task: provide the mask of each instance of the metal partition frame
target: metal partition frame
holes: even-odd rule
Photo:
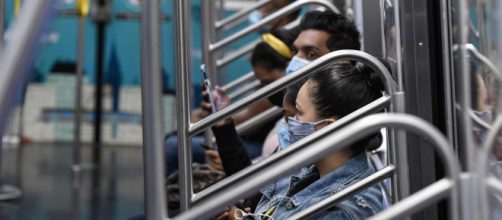
[[[272,95],[289,84],[307,77],[333,62],[344,60],[355,60],[366,64],[380,74],[380,76],[385,85],[387,94],[393,94],[396,86],[395,83],[386,67],[377,59],[370,55],[364,52],[355,50],[338,50],[325,55],[317,59],[308,65],[262,88],[246,98],[231,105],[190,126],[188,130],[188,134],[183,135],[177,134],[184,139],[188,139],[193,136],[209,128],[219,121],[236,113],[261,99]],[[203,192],[194,197],[193,201],[196,202],[205,196],[209,191],[204,190]],[[189,191],[192,192],[191,185],[183,185],[181,180],[180,187],[184,192],[189,187]],[[339,120],[341,124],[345,120],[349,121],[353,118],[347,116]],[[189,121],[185,121],[179,126],[187,126]],[[178,77],[187,77],[188,74],[184,75],[178,72]],[[189,87],[185,84],[177,84],[181,87]],[[396,107],[391,105],[390,110],[394,109]],[[390,101],[390,97],[386,97],[389,99],[383,102]],[[387,99],[385,96],[380,99]],[[189,164],[185,164],[184,166],[189,166]],[[179,146],[183,148],[187,146]]]
[[[293,172],[308,164],[323,158],[324,155],[336,152],[353,143],[359,139],[377,131],[382,127],[390,127],[398,129],[405,129],[418,135],[423,136],[436,145],[439,154],[445,163],[445,171],[448,178],[438,182],[428,187],[416,195],[411,196],[401,202],[402,206],[398,204],[382,213],[388,216],[398,217],[408,213],[399,208],[406,206],[413,205],[417,207],[425,206],[424,199],[431,198],[443,198],[448,192],[452,201],[450,208],[453,218],[458,220],[457,191],[457,184],[460,171],[459,165],[447,141],[437,129],[421,119],[414,116],[399,114],[379,114],[365,117],[323,138],[318,137],[314,140],[314,144],[309,147],[292,153],[287,157],[279,158],[274,155],[266,159],[269,163],[265,169],[237,179],[233,187],[229,187],[222,191],[216,193],[206,200],[194,206],[191,210],[176,217],[175,219],[196,219],[213,215],[218,213],[222,207],[236,201],[241,198],[248,196],[257,189],[266,185],[281,176],[287,173]],[[278,154],[284,154],[292,149],[304,144],[302,140],[292,145],[285,151]],[[246,170],[253,169],[254,166],[246,169]],[[298,162],[292,165],[291,161]],[[312,134],[309,139],[313,139]]]

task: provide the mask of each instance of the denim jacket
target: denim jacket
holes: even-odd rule
[[[273,184],[267,186],[261,189],[262,196],[254,214],[263,214],[272,207],[276,206],[271,216],[274,220],[285,219],[311,206],[336,193],[373,173],[374,169],[369,165],[367,157],[365,153],[361,153],[343,164],[342,166],[323,177],[319,178],[318,171],[313,165],[308,168],[305,168],[297,175],[280,179]],[[383,209],[382,202],[382,194],[380,189],[376,184],[325,211],[319,213],[312,217],[312,219],[364,219],[377,213]],[[317,175],[317,180],[297,192],[290,197],[286,196],[290,189],[307,178],[312,178],[312,175]]]

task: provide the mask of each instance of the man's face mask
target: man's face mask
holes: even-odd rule
[[[294,56],[289,63],[285,71],[286,74],[289,74],[311,63],[312,61],[307,60],[299,57],[298,56]]]
[[[288,127],[288,123],[283,119],[280,120],[279,125],[277,132],[279,141],[279,149],[282,150],[286,149],[290,144]]]
[[[325,119],[317,122],[310,122],[300,121],[293,117],[289,117],[288,120],[288,128],[290,145],[305,137],[315,132],[315,126],[320,124],[326,121]]]

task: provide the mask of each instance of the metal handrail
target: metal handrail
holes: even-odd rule
[[[491,62],[491,60],[479,52],[476,47],[472,44],[465,44],[465,48],[479,60],[483,63],[492,71],[499,81],[502,81],[502,74],[493,62]]]
[[[261,42],[261,39],[257,39],[257,40],[251,42],[246,45],[247,46],[242,47],[234,52],[231,53],[221,58],[216,60],[216,64],[217,68],[220,68],[241,57],[247,54],[252,52],[256,45]]]
[[[490,124],[486,122],[477,115],[476,114],[473,110],[469,109],[468,111],[470,116],[476,124],[477,124],[488,130],[491,129],[491,125]]]
[[[380,127],[389,127],[399,129],[403,129],[424,137],[431,141],[437,149],[440,157],[445,163],[444,170],[449,179],[437,182],[432,185],[432,190],[435,190],[434,194],[449,190],[451,199],[452,199],[450,208],[452,216],[456,219],[458,211],[457,200],[458,195],[457,188],[458,177],[460,173],[460,169],[459,164],[454,155],[455,155],[444,136],[434,127],[422,119],[415,116],[400,114],[378,114],[365,117],[342,129],[323,138],[316,138],[315,143],[308,147],[293,153],[286,158],[279,158],[274,155],[266,159],[270,162],[266,168],[253,173],[247,176],[238,179],[232,186],[215,194],[201,203],[195,205],[191,210],[180,215],[174,219],[197,219],[204,216],[208,216],[219,213],[222,207],[252,194],[255,190],[268,184],[279,177],[298,170],[304,166],[323,158],[326,154],[331,154],[338,151],[362,138],[379,131]],[[278,155],[288,152],[302,144],[302,139],[283,152]],[[421,195],[432,195],[431,192],[421,192]],[[401,204],[409,203],[406,199]],[[388,210],[396,211],[395,207]],[[256,169],[255,166],[246,169]],[[310,136],[319,136],[315,133]],[[294,161],[297,163],[290,163]]]
[[[239,19],[250,13],[256,9],[257,9],[271,2],[271,0],[261,0],[248,7],[233,14],[219,21],[215,22],[214,26],[218,31],[218,29],[227,28],[231,28],[232,24]]]
[[[243,170],[226,178],[212,186],[200,192],[194,196],[193,202],[198,203],[219,192],[224,191],[233,184],[237,183],[240,179],[271,166],[275,160],[277,160],[285,158],[313,143],[318,139],[322,138],[368,114],[378,112],[382,110],[391,103],[391,98],[388,96],[384,96],[370,103],[342,118],[313,134],[304,138],[293,144],[285,150],[279,152],[272,155],[268,158],[256,164],[254,164],[252,168]]]
[[[479,154],[478,161],[479,165],[478,166],[479,183],[478,181],[479,186],[486,186],[486,181],[488,174],[488,161],[490,152],[492,147],[496,140],[498,134],[502,128],[502,116],[498,115],[493,124],[492,128],[489,132],[485,141],[483,144]],[[488,198],[487,191],[485,187],[479,187],[480,205],[481,208],[484,209],[482,213],[488,213],[488,207],[483,207],[488,204]],[[495,182],[498,184],[502,184],[502,182],[496,179],[492,179],[491,182]],[[488,188],[493,191],[492,187]]]
[[[190,95],[191,77],[192,73],[191,68],[191,35],[191,1],[187,0],[173,1],[174,22],[175,34],[174,40],[176,47],[175,53],[176,63],[176,85],[177,127],[178,143],[179,165],[178,169],[179,173],[180,197],[180,210],[184,211],[189,209],[191,204],[190,200],[193,192],[192,187],[192,147],[188,131],[190,120]],[[164,173],[155,172],[158,177],[164,177]],[[156,147],[162,149],[161,144]],[[159,166],[164,165],[163,161]],[[201,2],[208,2],[207,0]]]
[[[293,216],[287,218],[292,219],[306,219],[310,217],[317,212],[325,210],[345,200],[369,187],[374,185],[394,175],[396,167],[390,165],[379,170],[367,177],[355,183],[323,200],[296,214]]]
[[[445,178],[442,178],[434,183],[419,191],[407,197],[401,201],[395,204],[391,207],[381,212],[376,215],[369,218],[371,220],[375,220],[380,219],[384,220],[393,219],[401,219],[434,203],[448,196],[448,191],[451,191],[450,197],[452,197],[453,191],[457,191],[456,186],[457,182],[453,180]],[[450,205],[450,212],[452,216],[451,219],[458,219],[458,208],[454,208]],[[450,204],[456,204],[458,203],[456,196],[450,199]]]
[[[233,81],[223,86],[222,87],[223,90],[227,91],[232,89],[236,87],[245,82],[255,79],[254,72],[252,72],[252,71],[248,73]]]
[[[305,78],[318,71],[330,63],[343,60],[354,60],[364,63],[377,72],[380,76],[385,85],[387,94],[393,95],[396,87],[395,82],[387,69],[379,60],[367,53],[355,50],[340,50],[331,52],[317,59],[303,68],[281,78],[266,86],[265,86],[246,98],[245,100],[240,100],[233,104],[213,114],[190,126],[189,131],[189,135],[192,136],[197,134],[212,126],[219,121],[247,107],[263,98],[267,97],[273,94],[277,91],[284,88],[291,83],[293,83]],[[391,106],[391,112],[395,107],[396,106]]]
[[[247,84],[237,89],[233,92],[229,94],[229,98],[232,100],[254,90],[258,88],[261,84],[258,80],[253,80]]]
[[[305,5],[309,5],[314,4],[323,6],[328,8],[339,15],[339,10],[335,6],[329,2],[325,0],[301,0],[293,3],[267,16],[258,22],[238,32],[219,41],[215,43],[211,43],[209,46],[209,51],[213,52],[220,49],[225,46],[235,41],[256,30],[260,27],[264,25],[274,21],[285,15],[294,11]]]
[[[236,128],[237,133],[240,134],[245,133],[251,129],[255,128],[265,123],[282,115],[282,109],[274,106],[274,107],[270,108],[267,110],[255,116],[251,119],[237,125]]]

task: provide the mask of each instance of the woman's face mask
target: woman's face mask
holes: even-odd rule
[[[277,131],[279,142],[279,149],[282,150],[286,149],[290,144],[288,127],[288,123],[283,118],[279,123],[278,131]]]
[[[252,25],[259,22],[261,20],[266,16],[261,12],[259,10],[255,10],[249,14],[248,18],[248,22]],[[257,30],[260,33],[265,33],[271,30],[273,26],[273,25],[269,23],[262,26]]]
[[[292,73],[293,72],[311,63],[312,61],[307,60],[299,57],[298,56],[294,56],[289,63],[285,71],[286,74]]]
[[[288,120],[288,128],[290,145],[305,137],[315,132],[315,126],[316,126],[326,121],[326,119],[318,121],[319,122],[310,122],[300,121],[293,117],[289,117]]]

